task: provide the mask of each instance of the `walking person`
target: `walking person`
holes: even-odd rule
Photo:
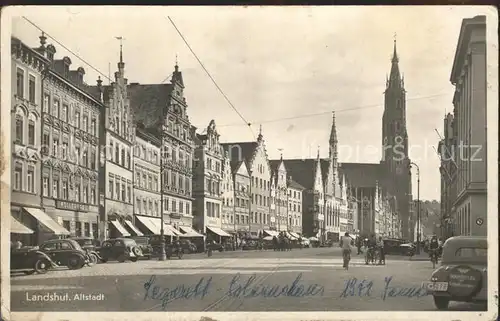
[[[383,236],[380,236],[377,244],[380,255],[379,260],[379,264],[384,264],[385,266],[385,258],[384,243],[382,237]]]
[[[348,265],[350,260],[351,248],[351,244],[353,243],[353,239],[350,237],[348,232],[346,232],[344,236],[341,237],[340,244],[341,249],[342,247],[343,265],[344,269],[348,270]]]

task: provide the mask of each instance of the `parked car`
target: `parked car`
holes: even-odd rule
[[[45,274],[49,269],[58,267],[58,265],[45,253],[39,250],[38,247],[24,247],[26,248],[15,249],[11,249],[10,264],[10,268],[11,272],[22,272],[27,275],[33,274],[34,273]]]
[[[209,247],[210,247],[212,251],[216,251],[223,252],[224,250],[225,249],[223,244],[215,242],[210,243],[206,245],[206,247],[207,251]]]
[[[450,301],[487,303],[487,241],[486,237],[460,236],[456,236],[448,239],[444,244],[442,258],[440,267],[433,272],[429,282],[423,282],[423,286],[433,295],[435,306],[440,310],[447,310]]]
[[[150,243],[150,238],[146,236],[133,236],[129,239],[133,239],[137,244],[140,248],[142,252],[144,258],[149,259],[153,256],[153,248]]]
[[[56,239],[52,240],[49,240],[41,244],[39,248],[41,252],[43,252],[49,256],[54,262],[60,266],[66,266],[70,269],[79,269],[89,263],[86,251],[75,240],[69,239]]]
[[[120,262],[124,262],[128,260],[135,262],[143,255],[141,250],[137,243],[133,239],[127,238],[118,238],[114,239],[110,239],[103,242],[101,247],[99,250],[103,262],[106,262],[110,260],[116,260]]]
[[[86,252],[87,254],[87,258],[89,261],[89,265],[91,265],[95,264],[102,259],[97,250],[100,246],[100,241],[94,239],[90,237],[73,237],[75,238],[70,238],[76,241]]]
[[[399,239],[385,239],[383,240],[384,246],[384,253],[387,255],[394,255],[413,256],[415,252],[415,246],[405,240]]]

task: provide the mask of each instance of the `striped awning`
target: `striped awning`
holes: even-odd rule
[[[113,220],[114,221],[110,221],[110,222],[118,231],[122,236],[130,236],[130,234],[126,229],[120,222]]]
[[[183,236],[188,237],[203,237],[203,235],[197,232],[192,228],[188,226],[179,226],[179,229],[183,232],[184,232]]]
[[[40,209],[34,208],[25,207],[24,209],[29,213],[47,228],[51,230],[55,235],[70,235],[70,232],[60,225],[50,217],[50,216]]]
[[[136,236],[143,236],[143,233],[142,233],[135,227],[131,221],[126,220],[125,223],[134,234],[136,234]]]
[[[21,223],[11,215],[10,226],[10,233],[19,234],[32,234],[35,232]]]

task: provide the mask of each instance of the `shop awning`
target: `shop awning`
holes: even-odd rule
[[[135,227],[131,221],[127,220],[125,222],[126,224],[135,235],[136,233],[136,236],[143,236],[143,233],[142,233]]]
[[[11,215],[10,227],[10,233],[19,234],[32,234],[35,232],[21,223]]]
[[[289,232],[286,232],[286,234],[288,238],[293,240],[294,239],[298,238],[296,237],[291,233]]]
[[[207,226],[207,230],[208,229],[214,233],[220,236],[226,237],[230,237],[232,236],[221,229],[220,228]]]
[[[46,227],[52,231],[57,235],[70,235],[70,232],[60,225],[55,221],[48,215],[43,211],[39,209],[25,207],[24,209]]]
[[[172,226],[173,225],[168,224],[164,224],[164,234],[167,235],[178,236],[182,236],[183,234]],[[166,232],[169,231],[168,233]]]
[[[154,235],[160,235],[160,225],[156,225],[154,221],[149,217],[140,216],[136,216],[137,219]]]
[[[130,234],[126,229],[120,222],[113,220],[109,222],[119,231],[122,236],[130,236]]]
[[[188,226],[179,226],[179,229],[183,232],[184,232],[183,236],[188,237],[203,237],[203,235],[195,231],[195,230]]]
[[[300,239],[300,235],[296,234],[298,233],[293,232],[289,232],[292,236],[298,239],[299,237]]]
[[[279,232],[271,230],[264,230],[264,232],[270,236],[278,236],[279,234]]]

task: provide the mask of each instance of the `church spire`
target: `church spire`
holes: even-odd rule
[[[262,141],[263,137],[262,132],[262,124],[260,124],[259,127],[259,133],[257,139],[257,141],[260,141],[258,142]]]
[[[332,124],[330,136],[329,145],[330,158],[332,159],[336,159],[337,157],[337,147],[338,139],[337,141],[336,121],[335,113],[333,110],[332,115]]]
[[[396,37],[396,33],[394,36],[394,44],[392,57],[391,62],[392,63],[391,68],[389,79],[387,83],[387,87],[395,87],[397,88],[402,87],[402,83],[401,76],[399,69],[399,58],[397,52]]]

